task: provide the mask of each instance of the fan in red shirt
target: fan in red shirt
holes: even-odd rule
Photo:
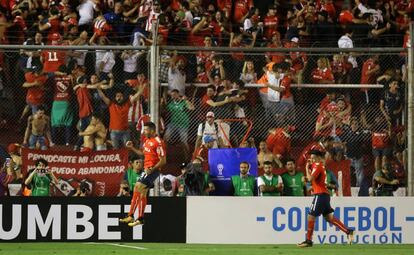
[[[268,40],[272,38],[272,35],[276,32],[278,32],[278,25],[279,21],[277,15],[276,17],[276,13],[277,9],[273,6],[270,6],[267,14],[264,18],[263,24],[264,26],[264,35]]]
[[[273,154],[275,156],[280,160],[283,159],[290,157],[291,151],[291,139],[290,132],[291,132],[295,129],[293,126],[287,125],[283,128],[278,128],[270,130],[266,142],[268,148]]]
[[[59,18],[60,12],[58,8],[54,7],[51,7],[49,11],[49,16],[46,20],[45,22],[41,22],[38,26],[40,32],[44,31],[48,31],[47,39],[48,37],[48,43],[51,43],[54,39],[54,34],[60,32],[60,22]]]
[[[299,247],[310,247],[313,245],[312,238],[314,227],[315,222],[316,218],[322,214],[326,221],[336,226],[342,231],[347,234],[348,244],[351,244],[353,240],[354,232],[353,230],[348,228],[338,219],[333,214],[334,210],[332,208],[330,204],[330,196],[326,185],[326,171],[324,163],[324,157],[325,153],[321,151],[317,150],[310,150],[310,160],[307,161],[306,168],[306,175],[307,181],[311,182],[313,191],[314,198],[308,215],[307,222],[308,230],[307,228],[306,240],[303,242],[298,244]]]
[[[42,68],[40,67],[34,66],[36,67],[32,67],[33,72],[29,72],[25,74],[25,78],[26,82],[23,84],[23,88],[28,88],[27,94],[26,97],[26,102],[32,110],[32,114],[34,114],[40,106],[44,103],[45,85],[47,80],[47,76],[43,75],[42,74]]]
[[[276,64],[278,64],[284,62],[286,58],[286,54],[278,52],[267,52],[265,56],[266,58],[266,62],[272,62]],[[283,48],[282,41],[281,43],[280,37],[280,33],[276,31],[271,35],[271,42],[266,46],[269,48]]]
[[[143,145],[143,149],[141,150],[134,148],[132,142],[127,142],[127,147],[139,155],[144,155],[144,172],[135,185],[129,213],[127,217],[119,220],[123,223],[128,223],[128,226],[132,227],[144,224],[144,213],[147,202],[147,198],[148,190],[153,187],[153,183],[159,177],[159,169],[166,164],[166,150],[164,141],[156,134],[156,127],[154,123],[150,122],[146,122],[144,125],[144,133],[147,139]],[[138,218],[134,222],[134,214],[138,206]]]
[[[190,43],[194,46],[204,46],[205,42],[204,41],[206,37],[210,37],[211,38],[213,26],[212,28],[211,23],[211,14],[207,13],[204,13],[201,20],[193,27],[190,33],[188,39]]]
[[[57,71],[59,67],[65,64],[66,52],[62,51],[54,50],[47,50],[42,52],[42,58],[44,67],[43,71],[46,73],[53,73]],[[57,33],[54,33],[51,37],[51,44],[53,45],[57,45],[61,44],[62,40],[61,35]]]
[[[235,1],[234,2],[234,13],[233,18],[234,22],[238,23],[242,23],[246,17],[249,11],[253,6],[253,0],[237,0]]]
[[[380,67],[378,61],[378,55],[375,55],[365,61],[362,68],[361,79],[361,84],[376,84],[376,79],[380,71]],[[363,89],[360,90],[366,91],[367,89],[365,88]]]
[[[326,58],[319,58],[317,62],[317,68],[313,70],[312,75],[312,81],[316,84],[325,84],[334,83],[334,77],[330,68],[328,59]]]

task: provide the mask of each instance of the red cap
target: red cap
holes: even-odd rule
[[[16,143],[11,143],[13,144],[9,144],[7,148],[8,152],[8,153],[12,153],[14,154],[18,153],[18,150],[21,146],[20,145]]]
[[[53,33],[51,36],[51,40],[54,41],[59,41],[61,39],[61,35],[58,33]]]

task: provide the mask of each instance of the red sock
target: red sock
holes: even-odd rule
[[[331,223],[338,227],[340,230],[348,234],[349,231],[345,225],[338,219],[334,217],[333,218],[330,222]]]
[[[312,237],[314,229],[315,220],[313,219],[308,219],[308,227],[306,237],[307,240],[312,240]]]
[[[138,216],[139,220],[141,218],[143,218],[145,210],[145,209],[147,202],[147,198],[146,196],[142,196],[140,200],[139,207]]]
[[[128,215],[129,216],[133,216],[136,210],[140,196],[140,193],[136,191],[134,191],[133,194],[133,196],[131,200],[130,209]]]

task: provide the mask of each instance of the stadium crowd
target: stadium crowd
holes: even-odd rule
[[[200,0],[82,1],[45,1],[25,0],[0,3],[0,38],[3,44],[38,45],[124,45],[143,46],[155,43],[159,45],[186,45],[207,47],[195,53],[162,50],[160,54],[159,81],[167,84],[160,98],[162,117],[158,127],[169,148],[180,148],[182,162],[199,161],[190,165],[202,164],[203,173],[208,173],[207,152],[209,148],[242,147],[258,147],[259,169],[269,176],[272,169],[285,169],[280,178],[275,174],[274,179],[258,179],[256,187],[244,194],[263,194],[267,192],[288,195],[286,179],[287,175],[303,172],[308,150],[317,147],[326,152],[325,159],[337,161],[348,159],[356,176],[355,186],[364,187],[367,196],[371,178],[366,162],[373,158],[374,183],[384,181],[379,175],[383,169],[398,173],[402,183],[404,174],[405,129],[403,123],[403,113],[407,76],[405,54],[323,54],[316,56],[294,50],[299,47],[320,47],[345,48],[385,46],[390,47],[407,47],[409,40],[408,27],[414,8],[414,1],[336,1],[324,0],[276,1],[228,0],[204,1]],[[20,145],[33,149],[69,149],[85,151],[124,148],[129,140],[138,148],[143,142],[141,135],[144,122],[149,120],[149,85],[147,52],[126,50],[65,51],[61,50],[28,50],[23,48],[18,52],[0,52],[1,79],[0,94],[11,101],[18,113],[2,112],[0,127],[13,123],[24,132]],[[8,184],[23,179],[27,186],[34,180],[41,182],[35,175],[20,176],[10,169],[19,168],[19,145],[13,143],[7,148],[12,160],[4,163],[1,178],[4,195]],[[159,177],[167,187],[164,191],[171,195],[186,193],[183,179],[168,175]],[[249,54],[249,49],[254,47],[287,48],[292,50],[288,54],[269,52],[263,55]],[[291,89],[291,84],[327,84],[329,89],[315,89],[311,98],[304,90]],[[384,89],[335,89],[334,84],[382,84]],[[128,194],[134,175],[130,170],[120,188],[119,195]],[[218,46],[245,48],[244,52],[227,53],[211,50]],[[203,194],[215,190],[206,174]],[[156,41],[152,35],[152,22],[155,18],[159,23]],[[234,178],[233,183],[242,183],[245,165],[240,164],[241,178]],[[136,173],[140,167],[133,156],[129,162]],[[196,83],[209,84],[206,88],[191,85]],[[305,195],[309,191],[304,183],[302,191]],[[314,126],[309,133],[305,127]],[[236,188],[233,194],[242,194]],[[245,84],[258,84],[256,88]],[[183,166],[183,176],[188,169]],[[310,118],[298,118],[307,114]],[[43,167],[46,162],[37,162]],[[268,189],[268,185],[278,187]]]

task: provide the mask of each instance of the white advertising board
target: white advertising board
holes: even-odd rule
[[[312,197],[193,197],[187,197],[187,243],[247,244],[294,244],[304,240],[307,228],[307,216]],[[335,211],[335,215],[349,227],[356,230],[354,243],[371,244],[385,244],[414,243],[414,197],[333,197],[330,202]],[[315,223],[315,228],[313,239],[315,244],[338,244],[347,242],[346,234],[325,222],[321,215]]]

